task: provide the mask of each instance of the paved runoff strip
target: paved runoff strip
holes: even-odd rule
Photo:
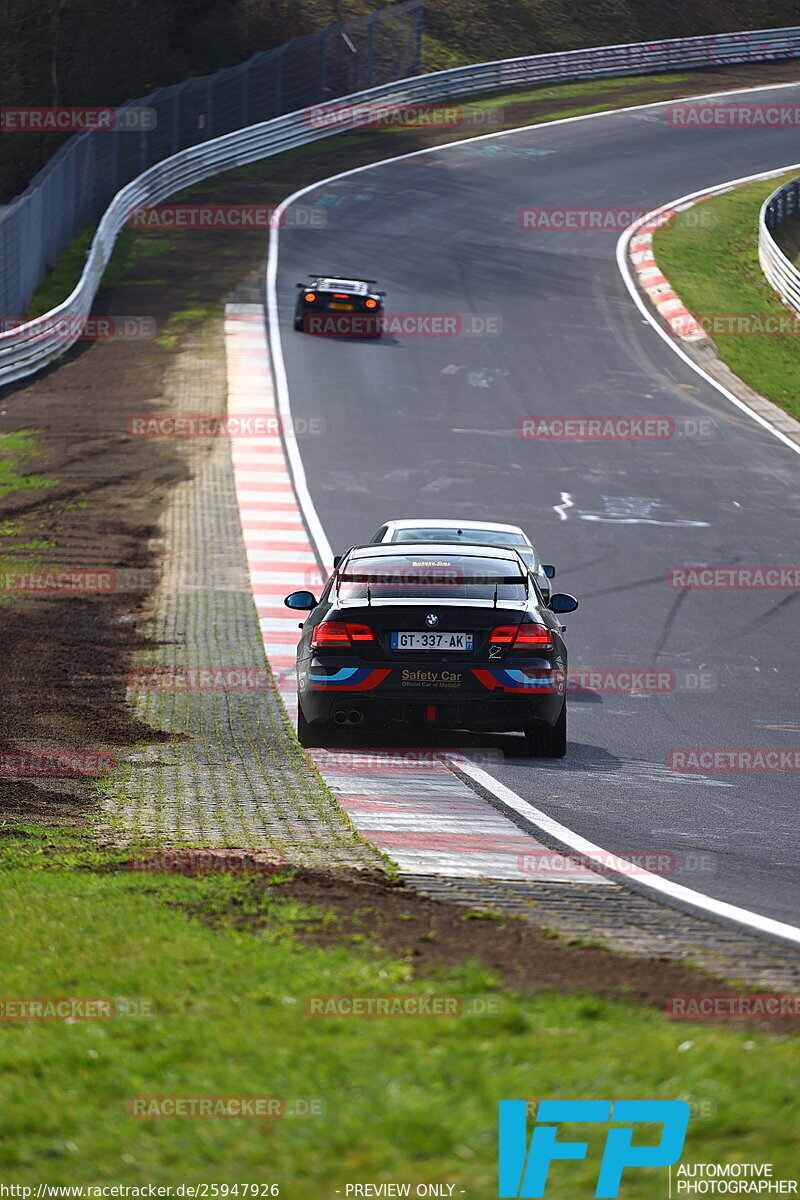
[[[242,540],[229,440],[193,438],[182,449],[192,475],[171,490],[163,522],[164,553],[160,580],[149,605],[148,648],[139,654],[126,696],[138,719],[161,733],[128,751],[103,800],[102,839],[143,848],[208,850],[224,863],[224,848],[247,852],[255,861],[320,868],[386,869],[382,855],[358,834],[293,737],[265,659]],[[227,385],[222,330],[190,336],[165,380],[163,394],[167,411],[211,415],[225,412]]]

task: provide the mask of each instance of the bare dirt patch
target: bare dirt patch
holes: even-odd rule
[[[251,880],[254,893],[277,892],[301,903],[335,913],[335,922],[312,918],[303,924],[301,937],[321,947],[350,943],[362,950],[371,945],[405,960],[418,978],[476,959],[505,990],[529,994],[547,990],[567,993],[579,990],[603,997],[633,1001],[665,1011],[668,996],[690,994],[736,994],[740,989],[699,969],[679,965],[665,957],[642,958],[619,955],[594,946],[577,946],[547,935],[526,920],[497,913],[472,912],[460,904],[432,898],[371,872],[298,869],[293,877],[276,888],[262,877]],[[222,921],[242,930],[257,931],[270,926],[269,907],[256,915],[240,895],[231,900],[223,916],[207,917],[199,908],[195,914],[215,925]],[[753,1019],[734,1021],[735,1026],[760,1028],[775,1033],[798,1032],[798,1019]]]

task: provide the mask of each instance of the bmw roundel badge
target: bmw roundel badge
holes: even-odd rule
[[[434,613],[429,613],[426,617],[426,625],[432,628],[437,626],[439,621],[438,615]]]

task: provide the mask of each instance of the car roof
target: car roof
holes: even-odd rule
[[[507,532],[522,532],[519,526],[497,522],[428,518],[430,519],[419,518],[421,519],[403,519],[391,520],[384,523],[387,527],[402,529],[426,526],[434,526],[444,529],[454,529],[493,530]]]
[[[360,295],[365,295],[369,293],[370,289],[370,281],[353,280],[319,276],[315,278],[316,287],[320,290],[340,290]]]
[[[352,555],[359,558],[396,558],[414,554],[429,555],[439,554],[462,558],[467,557],[477,557],[521,562],[515,549],[499,546],[491,546],[469,543],[423,542],[385,543],[373,543],[352,548]]]

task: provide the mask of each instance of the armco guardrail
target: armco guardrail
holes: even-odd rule
[[[70,296],[59,306],[38,320],[0,334],[0,384],[13,382],[50,363],[74,343],[87,316],[117,237],[135,206],[149,206],[212,175],[318,140],[368,121],[370,110],[516,88],[539,82],[640,73],[661,70],[800,57],[800,27],[794,27],[587,49],[478,64],[403,80],[342,97],[330,105],[307,108],[229,133],[167,157],[136,177],[116,194],[99,223],[80,281]],[[346,114],[344,119],[330,119],[331,110]]]
[[[774,237],[775,231],[790,217],[800,213],[800,179],[795,179],[783,185],[767,198],[760,211],[758,241],[760,265],[767,280],[783,301],[800,314],[800,272],[781,250]]]

